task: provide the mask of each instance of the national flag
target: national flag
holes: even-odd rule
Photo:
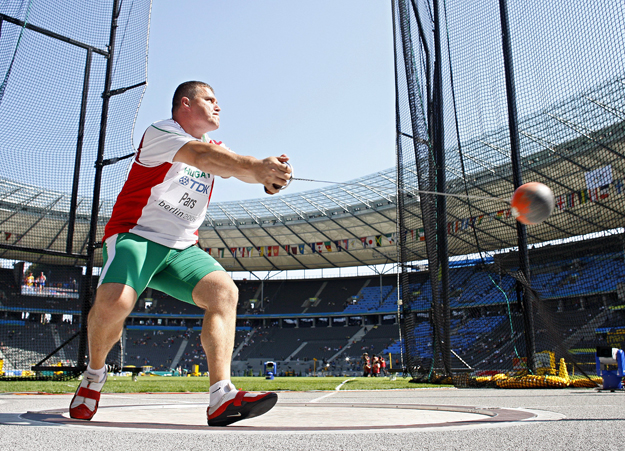
[[[317,242],[316,245],[316,250],[318,253],[322,253],[324,250],[324,243],[322,242]]]
[[[624,185],[622,181],[623,180],[618,179],[614,182],[614,186],[618,195],[622,194],[622,190]]]
[[[468,217],[467,219],[463,219],[461,222],[461,230],[465,230],[468,229],[470,223],[470,219]]]
[[[279,256],[279,252],[280,246],[276,246],[278,245],[274,246],[273,247],[273,255],[274,257]]]
[[[396,232],[389,234],[385,234],[385,236],[387,239],[389,244],[395,244],[396,242]]]
[[[359,247],[359,245],[361,249],[364,245],[364,241],[361,239],[349,239],[349,241],[348,245],[350,249],[354,249],[354,248],[358,249]]]
[[[608,198],[610,193],[609,190],[609,183],[608,185],[604,185],[600,187],[599,192],[599,198],[602,199]]]
[[[232,257],[236,257],[237,253],[237,248],[235,247],[229,249]]]
[[[298,246],[296,245],[292,245],[291,248],[291,254],[293,255],[297,255],[298,251]]]
[[[504,214],[504,210],[501,210],[496,212],[495,216],[497,219],[501,219],[502,218]]]
[[[298,246],[299,254],[302,254],[302,256],[305,252],[305,244],[299,244]]]
[[[371,248],[375,247],[375,236],[370,236],[362,238],[364,247],[367,248]]]
[[[382,239],[383,235],[379,235],[375,237],[375,246],[377,247],[381,247],[382,245]]]
[[[335,245],[337,252],[341,252],[342,251],[347,250],[348,242],[348,240],[337,240],[336,242],[335,240]]]
[[[312,252],[314,253],[318,252],[316,250],[316,243],[309,243],[309,245],[311,249]]]
[[[589,190],[601,187],[601,186],[609,184],[612,182],[612,168],[610,164],[601,168],[591,171],[585,173],[585,178],[587,187]]]
[[[211,253],[211,248],[204,248],[204,251],[210,255]]]
[[[248,258],[253,256],[253,253],[254,247],[246,247],[247,255]]]
[[[590,202],[595,202],[599,200],[598,193],[599,195],[599,189],[597,188],[591,188],[593,189],[588,189],[589,198]]]
[[[288,245],[284,245],[283,247],[287,254],[288,256],[291,253],[290,248],[290,246]]]
[[[455,233],[453,231],[453,224],[452,222],[448,222],[447,225],[447,233],[449,234],[451,234]]]
[[[237,250],[237,256],[243,258],[245,257],[245,247],[238,247]]]
[[[5,237],[5,241],[8,241],[12,235],[12,233],[8,232],[4,232]]]
[[[420,228],[419,227],[418,232],[419,241],[425,241],[425,232],[424,228]]]
[[[258,251],[260,257],[264,257],[265,255],[265,247],[263,246],[259,246],[261,247],[257,247],[257,251]]]
[[[325,248],[327,252],[332,252],[332,245],[331,241],[326,241],[328,242],[324,242]]]
[[[223,258],[224,258],[225,249],[223,248],[219,248],[218,251],[218,257]]]
[[[565,197],[567,195],[559,195],[556,199],[556,204],[559,210],[563,210],[566,206],[566,202]]]
[[[508,219],[511,215],[511,210],[509,207],[506,211],[505,209],[505,218]]]
[[[579,204],[584,204],[588,202],[589,202],[589,198],[588,191],[585,189],[581,189],[583,190],[577,191],[577,195],[579,199]]]
[[[575,207],[577,197],[576,192],[571,192],[573,193],[568,193],[566,196],[566,206],[567,208],[571,208]]]
[[[479,215],[481,216],[473,217],[472,220],[471,225],[473,228],[478,225],[480,225],[484,217],[484,215]]]

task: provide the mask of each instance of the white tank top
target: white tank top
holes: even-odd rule
[[[153,123],[145,132],[126,181],[116,201],[109,221],[106,226],[103,241],[114,234],[130,232],[170,248],[183,249],[195,244],[198,240],[197,231],[204,220],[212,192],[214,176],[187,164],[173,161],[176,154],[181,147],[190,141],[198,139],[185,132],[179,124],[172,119]],[[214,143],[226,147],[220,142],[215,142],[204,135],[200,141]]]

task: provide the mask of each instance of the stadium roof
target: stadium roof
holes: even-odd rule
[[[278,195],[242,201],[210,204],[205,222],[199,231],[199,244],[213,255],[229,270],[262,271],[372,265],[396,261],[397,204],[396,169],[391,168],[355,180],[297,193],[282,192]],[[523,170],[529,179],[549,184],[557,196],[564,196],[586,187],[585,174],[616,161],[622,161],[625,136],[625,82],[617,78],[577,97],[522,119],[520,125]],[[52,255],[35,256],[26,249],[42,249],[59,254],[65,252],[70,202],[69,195],[0,178],[0,230],[3,234],[0,254],[2,258],[60,262]],[[509,142],[507,128],[502,128],[483,136],[473,138],[462,144],[466,179],[471,179],[465,188],[457,148],[447,150],[448,192],[483,196],[510,197],[512,190],[510,183]],[[480,216],[489,218],[485,238],[480,242],[484,251],[516,246],[515,222],[512,218],[499,216],[499,209],[506,207],[493,201],[473,202],[470,209],[465,199],[451,199],[448,203],[451,249],[458,255],[476,252],[477,246],[468,235],[461,235],[463,224]],[[579,205],[575,208],[557,209],[551,219],[528,230],[530,244],[624,226],[623,203],[612,186],[612,196],[601,201],[614,215],[597,215],[597,204]],[[75,254],[85,254],[92,200],[82,196],[78,201],[73,250]],[[110,215],[114,200],[106,199],[101,202],[97,236],[101,239],[103,228]],[[615,183],[625,178],[621,164],[611,167],[611,179]],[[409,212],[419,219],[418,196],[413,186],[404,190],[415,199],[415,208]],[[426,258],[424,244],[418,244],[412,258],[417,260]],[[420,231],[418,225],[408,233],[418,242]],[[489,228],[510,230],[507,234],[488,233]],[[98,251],[95,265],[101,265],[101,255]],[[82,264],[81,259],[67,259],[75,263]]]

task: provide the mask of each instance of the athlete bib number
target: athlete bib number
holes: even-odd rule
[[[210,185],[201,182],[187,176],[182,176],[177,180],[172,182],[171,186],[163,197],[159,202],[158,206],[181,219],[188,222],[195,222],[203,212],[208,202],[210,193]]]

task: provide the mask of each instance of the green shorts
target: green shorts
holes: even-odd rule
[[[213,271],[226,271],[219,263],[207,253],[196,246],[191,246],[183,250],[174,249],[161,245],[132,233],[124,233],[110,236],[104,244],[103,251],[104,262],[98,285],[105,283],[119,283],[127,285],[134,289],[138,297],[148,287],[161,291],[175,298],[191,304],[195,304],[192,298],[192,290],[202,278]]]

